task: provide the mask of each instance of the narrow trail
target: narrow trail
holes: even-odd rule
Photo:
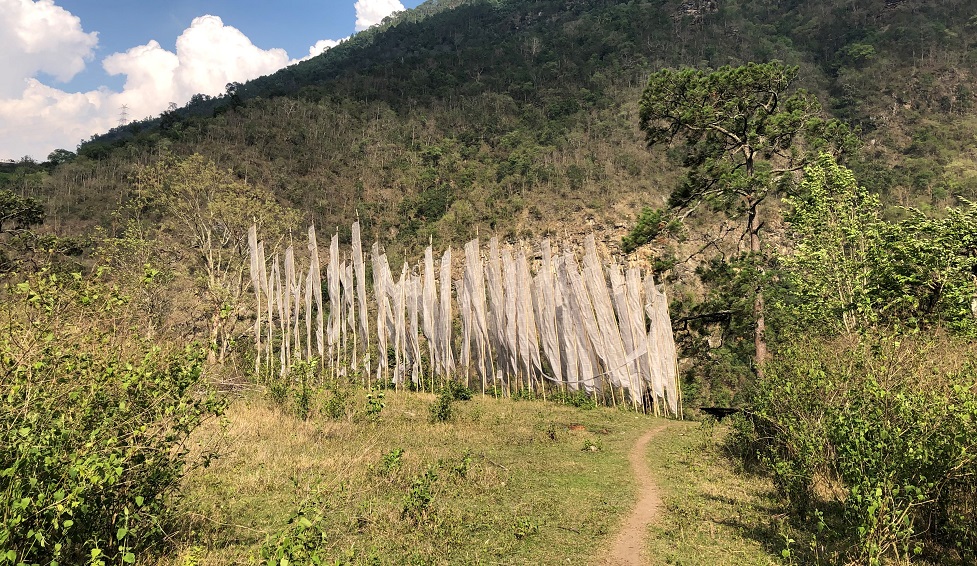
[[[646,463],[646,449],[649,442],[653,437],[668,427],[668,422],[650,429],[639,438],[629,452],[629,458],[639,489],[639,494],[637,504],[614,539],[609,554],[603,557],[602,566],[639,566],[649,563],[643,552],[648,526],[657,520],[660,512],[661,501],[658,489]]]

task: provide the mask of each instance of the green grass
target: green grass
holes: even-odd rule
[[[633,503],[636,491],[626,454],[638,435],[656,422],[652,417],[606,408],[583,410],[551,403],[478,398],[453,404],[454,418],[448,423],[431,423],[430,412],[434,394],[387,392],[379,423],[362,417],[366,392],[359,391],[348,400],[352,417],[336,421],[320,417],[314,409],[308,422],[291,417],[261,397],[240,399],[230,407],[226,432],[211,428],[209,435],[227,434],[222,458],[193,474],[186,484],[180,508],[193,527],[182,535],[184,548],[174,563],[237,564],[258,561],[263,543],[293,544],[298,537],[312,534],[322,558],[356,564],[593,564]],[[314,527],[297,535],[299,509]],[[570,430],[570,424],[581,424],[586,430]]]
[[[791,528],[784,524],[785,515],[772,484],[768,479],[755,477],[743,472],[735,461],[725,455],[721,443],[728,429],[723,425],[687,423],[674,423],[649,443],[647,459],[652,475],[657,479],[663,502],[663,508],[660,521],[650,529],[650,538],[646,547],[653,564],[698,565],[761,565],[789,563],[781,553],[789,547],[782,533],[789,533]]]
[[[309,543],[328,564],[598,564],[635,501],[636,489],[626,455],[639,435],[662,421],[648,416],[607,408],[585,410],[553,403],[484,398],[453,402],[453,418],[447,423],[433,423],[430,411],[435,395],[386,391],[378,423],[366,418],[366,391],[354,390],[346,401],[346,417],[333,421],[322,415],[323,395],[313,399],[310,419],[302,421],[260,395],[239,398],[231,405],[225,427],[212,426],[199,440],[224,443],[221,459],[189,476],[179,507],[189,527],[178,535],[180,551],[166,560],[171,564],[261,564],[261,549]],[[790,530],[770,481],[743,473],[721,449],[726,427],[673,421],[648,445],[647,460],[664,502],[659,522],[648,530],[647,550],[653,564],[789,564],[782,555]],[[312,526],[303,530],[302,518]]]

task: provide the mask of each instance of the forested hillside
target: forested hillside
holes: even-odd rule
[[[719,210],[700,210],[681,225],[673,222],[667,198],[681,184],[683,157],[678,148],[647,148],[638,124],[638,100],[649,74],[660,68],[687,66],[709,68],[775,59],[800,68],[791,89],[806,88],[822,103],[824,116],[838,118],[859,132],[863,147],[845,158],[861,184],[881,195],[890,219],[905,216],[898,205],[936,212],[977,194],[977,145],[972,134],[977,30],[976,7],[964,1],[782,2],[720,1],[430,2],[394,17],[315,58],[245,84],[231,84],[220,98],[198,96],[186,106],[91,139],[74,154],[59,149],[45,164],[10,164],[0,174],[0,183],[15,194],[43,201],[46,216],[40,232],[75,238],[60,241],[58,249],[82,252],[81,236],[99,225],[116,237],[134,222],[163,221],[164,210],[147,202],[137,174],[164,155],[201,154],[245,184],[267,192],[304,221],[332,231],[336,226],[347,243],[350,221],[359,217],[366,239],[382,239],[394,262],[402,255],[413,257],[430,238],[440,245],[460,243],[479,234],[496,234],[511,241],[538,235],[564,236],[595,232],[604,249],[616,254],[644,208],[643,224],[622,247],[672,281],[676,318],[729,323],[720,336],[700,336],[685,346],[692,359],[730,335],[748,336],[748,322],[729,321],[729,295],[703,301],[703,286],[719,285],[710,258],[743,250],[743,242]],[[724,374],[701,382],[724,381],[721,391],[739,390],[740,367],[723,362],[711,369]],[[774,214],[765,228],[767,246],[782,246],[783,225]]]
[[[865,2],[511,2],[427,3],[316,58],[243,85],[229,85],[228,94],[213,100],[203,97],[154,121],[134,124],[82,145],[79,159],[45,176],[23,180],[30,193],[50,199],[49,219],[54,227],[106,220],[105,199],[121,204],[129,198],[126,179],[134,167],[148,163],[163,149],[179,154],[201,152],[248,181],[264,185],[323,226],[343,224],[358,210],[370,233],[461,241],[476,230],[496,230],[511,237],[591,223],[599,230],[630,222],[642,204],[658,205],[677,180],[662,155],[647,152],[636,129],[635,105],[647,74],[663,66],[710,66],[776,59],[801,66],[799,85],[817,92],[828,112],[862,128],[866,163],[856,168],[863,182],[901,204],[943,203],[947,197],[973,195],[977,184],[971,116],[975,29],[972,4],[960,2],[889,1]]]

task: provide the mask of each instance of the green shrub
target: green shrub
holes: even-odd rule
[[[434,485],[438,478],[436,469],[432,466],[427,469],[424,474],[415,478],[404,498],[401,516],[402,518],[414,523],[419,523],[424,521],[428,516],[431,504],[434,498]]]
[[[449,381],[446,388],[453,400],[462,401],[471,400],[474,394],[471,389],[457,382]]]
[[[662,209],[654,209],[644,206],[635,225],[629,233],[622,238],[621,247],[625,253],[630,253],[644,245],[654,241],[662,235],[675,235],[680,227],[680,220],[671,218],[668,212]]]
[[[283,375],[265,379],[267,393],[270,399],[284,413],[302,420],[308,420],[314,416],[318,410],[317,404],[325,390],[318,385],[322,381],[319,372],[319,361],[314,358],[307,361],[294,361]],[[322,405],[322,409],[329,418],[338,419],[346,416],[346,401],[348,394],[337,387],[335,391]],[[268,368],[270,372],[275,368]]]
[[[279,532],[267,538],[259,552],[261,565],[286,566],[340,564],[327,558],[328,546],[327,533],[323,524],[324,510],[315,508],[312,504],[306,503],[288,520],[288,524]]]
[[[537,389],[533,389],[524,386],[517,388],[511,392],[510,397],[513,401],[533,401],[542,399],[542,396]]]
[[[0,335],[0,467],[0,564],[28,564],[129,563],[161,542],[168,520],[167,503],[190,464],[188,437],[207,417],[221,414],[225,403],[200,387],[204,352],[196,348],[167,352],[128,330],[133,314],[127,311],[128,299],[115,288],[77,274],[65,280],[43,272],[6,290],[0,298],[0,318],[8,321]]]
[[[384,400],[385,398],[385,394],[382,389],[377,389],[367,394],[366,399],[366,405],[365,412],[367,420],[373,423],[378,423],[380,420],[382,412],[386,405]]]
[[[288,377],[291,382],[293,382],[296,388],[295,397],[295,404],[296,416],[303,420],[308,420],[312,409],[312,401],[315,390],[313,386],[313,382],[315,375],[315,371],[318,366],[318,360],[311,360],[306,362],[300,361],[295,363],[290,370]]]
[[[350,396],[350,392],[346,389],[337,386],[331,390],[331,394],[325,402],[323,409],[325,415],[331,419],[336,420],[344,419],[348,417],[348,403]]]
[[[522,539],[530,537],[538,533],[539,531],[539,521],[533,517],[525,516],[520,516],[515,520],[513,528],[513,533],[516,539]]]
[[[968,345],[941,338],[873,336],[845,342],[799,344],[782,353],[757,383],[750,420],[739,421],[737,438],[739,454],[767,469],[799,520],[817,519],[825,533],[837,533],[836,540],[821,541],[835,545],[836,552],[858,563],[877,564],[890,559],[909,561],[918,554],[953,554],[963,562],[977,558],[977,531],[971,519],[977,511],[977,455],[972,446],[977,434],[977,365]]]
[[[376,469],[377,474],[381,476],[389,476],[396,470],[402,467],[403,462],[402,459],[404,452],[403,448],[397,448],[384,455],[379,466]]]
[[[436,423],[449,422],[453,417],[453,397],[450,388],[444,388],[438,395],[435,401],[430,408],[430,423]]]

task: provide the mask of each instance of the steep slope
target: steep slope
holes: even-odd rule
[[[227,95],[212,99],[201,96],[185,108],[148,123],[136,124],[81,146],[79,161],[57,168],[40,190],[50,196],[55,223],[106,222],[99,212],[109,194],[118,204],[128,200],[127,173],[165,148],[176,153],[202,152],[252,182],[265,184],[322,226],[345,225],[357,211],[371,235],[459,241],[479,230],[501,230],[510,237],[588,226],[620,233],[641,204],[660,205],[677,176],[663,155],[646,152],[636,128],[636,101],[649,71],[664,66],[691,65],[714,66],[775,58],[801,65],[802,85],[819,93],[827,109],[861,127],[868,143],[862,179],[904,204],[936,203],[951,195],[972,196],[977,188],[977,167],[970,132],[975,29],[969,15],[976,7],[959,0],[934,5],[916,0],[828,3],[654,0],[625,2],[548,1],[427,3],[314,59],[243,85],[231,85]]]

